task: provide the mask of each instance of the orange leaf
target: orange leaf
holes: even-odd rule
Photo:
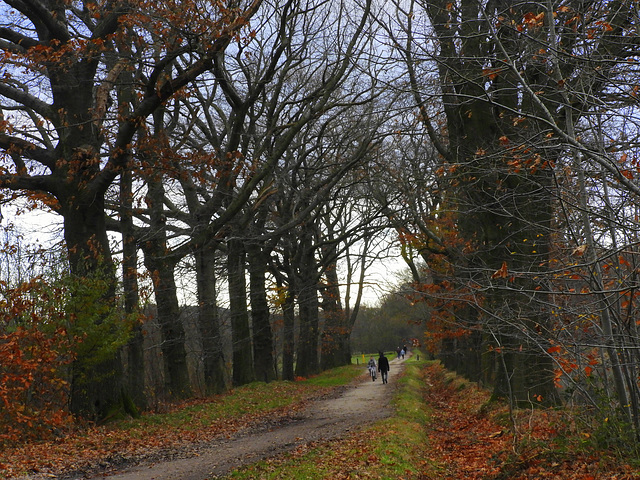
[[[620,171],[625,178],[632,180],[634,177],[633,173],[629,170],[628,169],[624,169]]]
[[[508,272],[507,265],[506,261],[503,261],[501,268],[494,272],[492,276],[491,277],[492,279],[499,278],[505,278],[508,276]]]

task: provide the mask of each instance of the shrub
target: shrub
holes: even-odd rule
[[[60,297],[53,295],[49,285],[38,278],[14,288],[3,288],[0,303],[0,378],[0,445],[6,445],[32,438],[44,438],[57,431],[69,422],[71,416],[67,413],[68,395],[68,385],[65,379],[68,366],[72,359],[67,332],[59,321],[62,316],[57,307]]]

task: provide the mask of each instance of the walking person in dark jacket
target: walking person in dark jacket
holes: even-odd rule
[[[384,385],[388,383],[388,373],[390,369],[389,361],[381,350],[378,362],[378,371],[380,372],[382,380]]]

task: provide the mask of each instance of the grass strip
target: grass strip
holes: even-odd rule
[[[288,454],[239,469],[231,473],[228,478],[239,480],[259,479],[264,480],[286,479],[291,480],[326,479],[413,479],[422,478],[429,466],[424,455],[427,441],[425,426],[430,422],[430,412],[423,400],[424,389],[423,371],[424,361],[417,361],[415,356],[407,359],[404,373],[397,381],[397,387],[392,403],[395,408],[395,414],[344,438],[320,444],[306,445]]]
[[[80,469],[86,469],[109,458],[120,457],[130,457],[178,447],[191,443],[207,441],[217,435],[229,433],[250,422],[289,413],[303,407],[310,400],[336,387],[350,383],[354,378],[362,374],[362,368],[354,365],[333,369],[310,378],[294,381],[257,382],[235,388],[228,393],[166,406],[166,411],[159,413],[145,413],[141,417],[118,420],[104,425],[77,426],[73,429],[62,433],[60,437],[52,441],[27,443],[0,450],[0,480],[29,472],[56,476]]]

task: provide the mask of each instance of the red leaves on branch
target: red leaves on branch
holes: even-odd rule
[[[62,328],[54,326],[56,317],[55,313],[42,308],[51,292],[40,289],[41,285],[37,279],[13,289],[6,289],[2,292],[5,300],[0,301],[0,402],[0,446],[35,438],[44,438],[67,424],[71,418],[67,411],[67,384],[60,370],[70,362],[68,336]]]

